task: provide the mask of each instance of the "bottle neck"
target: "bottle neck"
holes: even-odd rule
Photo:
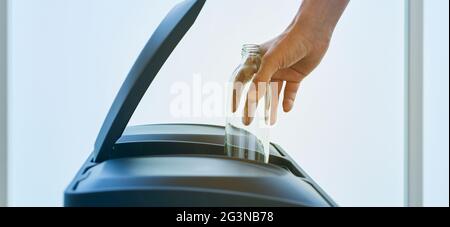
[[[248,56],[259,56],[261,55],[260,46],[255,44],[247,44],[243,45],[241,54],[242,54],[243,57]]]
[[[261,61],[261,54],[260,47],[259,45],[251,44],[247,44],[243,45],[241,54],[242,56],[242,62],[244,65],[255,64],[258,68]]]

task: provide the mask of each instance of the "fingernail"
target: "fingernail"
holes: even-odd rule
[[[286,113],[291,111],[293,107],[293,105],[292,101],[287,101],[290,103],[286,104],[286,106],[282,109],[284,109],[284,113],[285,111]]]
[[[274,117],[271,119],[271,125],[274,125],[276,123],[277,119],[278,118]]]
[[[243,124],[247,126],[251,124],[252,118],[248,117],[243,117],[242,120]]]

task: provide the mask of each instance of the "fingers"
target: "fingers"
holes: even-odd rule
[[[257,68],[247,67],[242,67],[234,74],[236,74],[235,79],[233,82],[233,87],[232,104],[231,102],[233,114],[235,112],[236,112],[239,107],[239,105],[244,87],[244,84],[248,82],[253,76],[256,72]]]
[[[287,68],[278,71],[273,75],[272,80],[273,81],[281,81],[294,82],[298,82],[302,80],[305,76],[297,71],[291,68]]]
[[[252,83],[247,94],[247,98],[246,103],[244,110],[243,123],[248,126],[253,120],[256,109],[258,105],[259,100],[266,94],[266,87],[272,76],[278,69],[279,67],[273,59],[275,59],[270,51],[265,54],[263,58],[258,72],[256,73]]]
[[[256,83],[252,82],[248,91],[247,95],[244,109],[243,122],[246,125],[250,125],[252,122],[254,118],[258,105],[259,100],[265,95],[266,95],[266,91],[269,84],[270,83],[264,82],[260,82]]]
[[[256,74],[253,80],[255,82],[253,83],[264,82],[269,82],[274,74],[280,69],[280,66],[277,62],[278,57],[274,54],[272,50],[269,50],[264,56],[261,62],[261,64],[259,70]]]
[[[287,91],[285,91],[285,97],[283,101],[283,107],[286,113],[292,109],[295,98],[302,76],[296,71],[290,68],[294,64],[299,62],[306,57],[308,51],[303,43],[295,41],[295,37],[287,36],[278,41],[269,49],[268,49],[263,58],[258,72],[256,73],[251,86],[247,94],[247,98],[245,103],[244,110],[243,123],[248,126],[253,120],[260,99],[266,95],[266,90],[271,89],[268,84],[277,72],[283,73],[286,78],[279,77],[278,80],[293,81],[286,84]],[[274,119],[270,118],[270,122],[276,122],[276,111],[270,111],[275,114]],[[293,46],[292,44],[298,44]],[[278,105],[278,99],[276,104]]]
[[[276,123],[277,119],[278,107],[279,103],[279,99],[283,85],[284,82],[282,81],[275,81],[271,82],[271,89],[272,89],[271,93],[272,97],[271,102],[272,106],[271,104],[270,123],[272,125],[274,125]]]
[[[283,105],[283,110],[286,112],[288,112],[292,110],[296,96],[297,93],[300,86],[300,82],[287,82],[285,87]]]

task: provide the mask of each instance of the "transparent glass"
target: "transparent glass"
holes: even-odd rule
[[[248,44],[243,46],[242,51],[242,62],[232,75],[228,90],[227,113],[227,117],[225,143],[225,151],[229,157],[231,157],[267,163],[269,160],[270,136],[270,121],[271,91],[269,83],[262,83],[254,84],[253,79],[261,64],[261,55],[259,45]],[[253,102],[248,100],[255,100],[259,98],[257,104],[252,105]]]

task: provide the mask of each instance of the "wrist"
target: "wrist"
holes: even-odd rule
[[[319,38],[327,40],[331,39],[331,37],[337,24],[349,1],[350,0],[304,0],[298,13],[292,24],[288,29],[294,32],[302,33],[306,35],[311,34],[316,37],[312,38]]]

